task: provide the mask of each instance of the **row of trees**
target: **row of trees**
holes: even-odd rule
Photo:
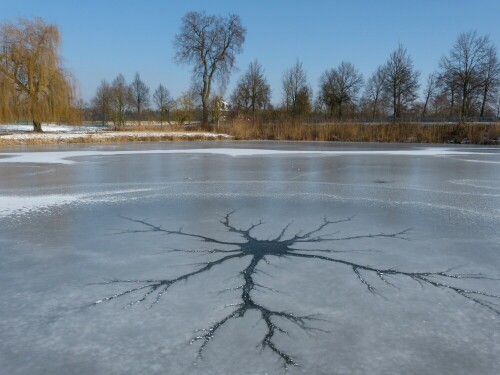
[[[301,120],[311,113],[327,120],[353,118],[378,119],[390,116],[394,122],[409,115],[413,118],[431,116],[443,118],[459,118],[462,122],[473,116],[500,116],[500,65],[495,47],[486,36],[480,36],[473,32],[460,34],[448,55],[441,59],[438,70],[427,77],[422,98],[419,102],[420,75],[406,49],[401,45],[391,53],[386,63],[378,67],[366,81],[351,62],[341,62],[337,67],[326,70],[320,77],[317,95],[313,99],[313,90],[308,82],[306,72],[301,62],[297,60],[293,66],[284,72],[282,79],[282,103],[277,107],[271,106],[271,89],[262,67],[257,60],[253,61],[238,81],[230,99],[232,114],[249,118],[254,122],[261,116],[269,116],[278,112],[292,121]],[[167,93],[167,101],[154,101],[161,119],[165,104],[167,113],[173,109],[183,112],[183,117],[200,107],[201,121],[207,121],[211,118],[215,121],[219,118],[222,99],[221,94],[210,97],[210,87],[205,80],[211,83],[217,70],[206,73],[204,64],[195,64],[194,77],[195,84],[189,95],[185,94],[173,101]],[[141,112],[136,87],[142,87],[145,94],[143,106],[149,104],[147,88],[137,75],[129,90],[135,93],[131,99],[138,117]],[[219,73],[219,80],[232,69],[225,65]],[[196,24],[194,15],[188,15],[189,24]],[[164,88],[160,85],[156,92]],[[207,27],[207,20],[202,24]]]
[[[169,92],[161,83],[151,97],[150,89],[142,80],[137,72],[132,82],[128,85],[125,78],[122,74],[118,74],[111,84],[103,79],[98,87],[95,95],[91,101],[91,115],[94,120],[98,119],[104,123],[112,120],[116,126],[124,126],[126,119],[126,115],[132,112],[135,114],[135,118],[140,124],[144,111],[149,109],[152,100],[158,109],[160,121],[170,121],[170,112],[173,102]]]
[[[423,100],[419,101],[420,75],[406,49],[401,44],[380,67],[366,80],[351,62],[342,62],[337,67],[326,70],[321,76],[315,99],[302,63],[298,61],[282,75],[282,103],[276,107],[270,104],[271,88],[258,61],[253,61],[238,82],[230,98],[235,115],[251,118],[254,122],[260,116],[278,113],[294,121],[302,118],[311,112],[326,119],[367,118],[379,118],[389,116],[395,121],[409,115],[423,117],[430,115],[444,117],[458,117],[462,123],[472,116],[500,115],[500,64],[495,47],[487,36],[481,36],[474,32],[460,34],[449,53],[441,59],[438,70],[428,77],[424,89]],[[120,73],[111,83],[102,80],[89,107],[92,118],[105,122],[112,121],[118,126],[124,125],[126,115],[140,122],[153,104],[159,121],[169,121],[172,111],[177,122],[187,121],[197,110],[203,126],[208,128],[210,119],[216,121],[223,116],[227,106],[222,96],[245,40],[246,31],[237,15],[224,17],[189,11],[183,18],[179,34],[174,38],[175,60],[179,63],[192,65],[193,87],[174,101],[165,86],[159,85],[151,97],[150,90],[137,73],[130,85]],[[22,19],[16,24],[4,24],[0,26],[0,121],[27,118],[32,119],[35,130],[40,131],[42,121],[70,121],[78,116],[74,79],[65,71],[58,53],[60,38],[57,26],[45,24],[40,18],[31,22]],[[217,83],[220,91],[214,94]]]
[[[474,32],[461,34],[448,55],[442,58],[439,65],[439,70],[430,74],[425,85],[422,100],[418,102],[420,85],[419,80],[420,74],[414,67],[413,62],[406,49],[401,45],[391,54],[385,64],[379,66],[365,82],[361,73],[349,62],[342,62],[336,67],[325,71],[320,77],[318,93],[313,101],[312,90],[307,80],[307,75],[300,61],[284,73],[282,80],[282,100],[281,109],[293,119],[307,114],[312,111],[323,114],[329,119],[350,117],[379,118],[390,115],[395,122],[406,115],[423,118],[429,115],[441,117],[458,117],[462,122],[473,116],[500,116],[500,64],[495,47],[486,36],[479,36]],[[257,62],[253,62],[237,85],[232,97],[232,103],[237,110],[255,115],[255,107],[261,110],[269,108],[270,89],[263,75],[263,69]]]
[[[363,77],[350,62],[342,62],[338,67],[327,70],[322,74],[319,84],[319,92],[314,103],[311,86],[307,83],[307,75],[299,61],[283,74],[281,110],[294,120],[312,111],[326,113],[331,120],[334,116],[341,119],[347,114],[374,118],[390,114],[394,122],[409,113],[423,117],[432,111],[435,115],[453,117],[457,115],[462,123],[473,115],[484,116],[489,108],[491,114],[500,115],[500,65],[496,49],[487,36],[481,36],[474,32],[460,34],[448,55],[443,57],[439,64],[439,70],[428,77],[423,102],[417,103],[420,73],[414,68],[413,61],[402,44],[390,55],[386,63],[378,67],[365,83]],[[194,82],[201,87],[199,93],[203,110],[202,124],[207,125],[212,81],[218,78],[224,85],[234,65],[235,55],[240,52],[246,32],[238,16],[219,17],[209,16],[204,13],[189,12],[183,19],[180,33],[176,36],[174,45],[178,62],[192,64]],[[251,116],[254,122],[258,113],[270,108],[270,88],[264,76],[262,67],[254,60],[239,81],[231,97],[232,104],[238,113]],[[360,94],[364,85],[364,93]]]
[[[107,124],[111,122],[117,127],[123,127],[128,120],[133,121],[141,125],[141,120],[158,121],[161,125],[165,122],[171,124],[171,120],[181,124],[189,121],[194,117],[201,117],[200,105],[195,93],[192,91],[181,94],[178,98],[174,99],[164,85],[160,83],[152,95],[149,87],[142,81],[140,74],[136,73],[132,82],[128,84],[125,77],[120,72],[110,84],[107,80],[102,80],[89,104],[83,105],[86,119]],[[214,96],[209,104],[210,118],[216,120],[222,116],[223,106],[222,96]]]
[[[433,105],[435,114],[458,115],[462,123],[471,115],[484,116],[489,103],[493,112],[493,103],[496,99],[496,115],[500,115],[500,100],[498,94],[500,87],[500,65],[496,49],[487,36],[480,36],[475,32],[461,33],[448,55],[442,58],[439,65],[439,71],[430,75],[425,88],[425,101],[417,106],[420,73],[414,68],[412,60],[402,44],[393,52],[385,64],[377,68],[367,81],[363,95],[358,97],[365,80],[351,63],[343,62],[336,68],[325,71],[321,77],[319,90],[314,107],[318,112],[327,112],[331,120],[335,113],[339,120],[343,118],[346,109],[353,113],[371,113],[371,118],[390,113],[395,122],[408,112],[419,113],[423,118]],[[246,32],[238,16],[232,15],[226,18],[209,16],[204,13],[189,12],[183,19],[181,30],[174,42],[178,62],[192,64],[194,81],[202,87],[199,93],[203,110],[202,124],[208,125],[209,101],[213,78],[226,82],[234,65],[235,55],[241,51]],[[263,69],[257,62],[253,62],[239,82],[231,98],[236,110],[250,113],[255,122],[256,113],[269,107],[270,88],[263,75]],[[302,65],[298,60],[295,65],[284,73],[282,81],[282,110],[294,119],[310,112],[313,107],[312,92]]]

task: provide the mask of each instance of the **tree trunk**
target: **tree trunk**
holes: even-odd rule
[[[215,70],[214,66],[209,74],[208,67],[204,61],[203,85],[201,94],[202,104],[202,128],[210,132],[209,118],[209,114],[210,110],[209,105],[210,105],[209,101],[211,88],[211,80]]]
[[[397,98],[395,94],[393,97],[393,123],[396,123],[397,111]]]
[[[209,107],[205,100],[202,100],[202,128],[206,130],[210,130],[209,119]]]
[[[488,94],[488,87],[486,84],[484,89],[482,101],[481,107],[480,114],[481,119],[484,116],[485,108],[486,103]]]
[[[462,105],[460,117],[460,122],[463,123],[465,122],[466,114],[467,96],[467,89],[466,85],[463,86]]]
[[[455,95],[454,90],[451,90],[451,95],[450,112],[450,117],[453,117],[454,113],[455,101]]]
[[[424,118],[426,113],[427,105],[428,105],[429,97],[427,97],[423,108],[422,114],[422,118]]]
[[[41,121],[37,118],[39,118],[38,111],[38,104],[36,98],[36,96],[32,95],[30,95],[31,105],[31,113],[33,124],[33,131],[36,132],[42,132],[42,130]]]
[[[252,104],[252,126],[255,126],[255,106],[256,105]]]
[[[138,125],[141,126],[141,106],[140,101],[137,108],[138,108],[138,114],[137,112],[138,118]]]
[[[374,100],[373,104],[372,117],[375,118],[377,114],[378,98],[378,94],[377,94]]]
[[[40,133],[43,132],[41,122],[36,120],[33,120],[33,131],[36,132]]]

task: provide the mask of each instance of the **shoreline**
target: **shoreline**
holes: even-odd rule
[[[120,130],[110,130],[92,126],[75,126],[47,124],[42,133],[36,133],[14,125],[0,125],[0,147],[60,144],[112,144],[142,142],[219,141],[227,140],[236,141],[287,141],[369,143],[448,145],[454,144],[489,145],[500,145],[500,124],[496,123],[487,125],[475,124],[467,124],[462,127],[449,124],[438,125],[404,124],[378,124],[374,125],[360,124],[285,124],[253,125],[246,123],[222,124],[216,133],[196,129],[184,129],[177,127],[162,129],[150,125]]]

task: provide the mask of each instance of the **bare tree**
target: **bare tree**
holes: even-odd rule
[[[2,101],[2,107],[7,108],[0,111],[0,115],[7,118],[12,116],[16,111],[21,111],[33,121],[34,132],[42,132],[42,121],[48,121],[71,120],[75,112],[72,107],[75,102],[74,84],[69,75],[63,68],[58,51],[61,44],[60,34],[57,26],[44,23],[42,19],[37,18],[33,21],[20,19],[17,24],[6,23],[0,26],[0,85]],[[7,109],[14,105],[22,108]]]
[[[447,77],[450,82],[455,86],[459,88],[462,100],[460,114],[460,122],[463,123],[466,119],[470,111],[472,97],[482,86],[484,82],[483,78],[483,74],[488,57],[490,46],[490,42],[487,36],[479,36],[475,31],[460,34],[448,55],[442,58],[440,64],[442,71],[442,76]]]
[[[307,113],[311,110],[312,105],[311,104],[312,91],[309,87],[307,81],[307,76],[304,70],[301,62],[297,60],[293,67],[292,67],[285,72],[282,79],[283,99],[283,104],[286,111],[291,114],[293,119],[294,119]]]
[[[125,78],[121,73],[114,80],[111,85],[112,95],[112,99],[113,119],[115,126],[120,127],[125,125],[126,117],[126,111],[129,109],[132,98],[129,86],[127,84]]]
[[[385,73],[385,78],[383,86],[384,93],[390,100],[393,111],[393,122],[400,118],[404,109],[409,105],[413,103],[417,97],[417,91],[419,87],[419,77],[420,73],[414,69],[412,60],[403,46],[399,45],[397,49],[392,53],[384,67]]]
[[[430,101],[434,96],[435,95],[438,83],[437,74],[435,73],[431,73],[428,77],[426,87],[424,93],[425,99],[423,108],[422,113],[422,117],[425,117],[428,105]]]
[[[238,82],[236,87],[232,95],[231,100],[234,106],[239,110],[251,113],[253,123],[255,123],[256,113],[259,110],[264,109],[270,104],[270,95],[271,91],[268,83],[264,76],[264,71],[261,65],[256,61],[251,62],[246,73],[244,75]]]
[[[91,104],[94,111],[102,122],[103,125],[105,125],[111,112],[112,99],[113,95],[112,89],[110,85],[106,80],[102,80],[98,88],[97,88],[95,96],[91,100]]]
[[[137,115],[137,119],[140,126],[141,122],[141,118],[142,110],[150,105],[150,90],[148,86],[142,81],[138,72],[137,72],[130,86],[131,95],[133,104],[136,110]]]
[[[374,118],[378,116],[382,113],[385,106],[386,98],[383,91],[384,84],[386,77],[386,71],[383,66],[379,66],[375,72],[371,75],[366,84],[365,89],[363,96],[363,100],[369,105],[371,117]]]
[[[175,37],[174,44],[176,51],[176,62],[193,64],[193,74],[200,83],[201,89],[199,93],[201,97],[202,107],[202,124],[205,128],[209,127],[210,96],[214,79],[227,80],[230,73],[233,69],[236,55],[241,52],[245,38],[246,30],[242,25],[239,16],[231,14],[227,17],[214,16],[196,12],[189,12],[183,17],[180,33]]]
[[[173,105],[173,100],[168,90],[161,84],[160,84],[154,93],[153,98],[154,103],[155,103],[160,115],[160,123],[162,126],[165,116],[170,124],[170,112]]]
[[[493,45],[488,48],[487,59],[483,71],[483,85],[481,107],[480,113],[480,117],[484,116],[486,105],[488,100],[492,99],[494,94],[497,93],[498,89],[500,85],[500,62],[498,58],[496,49]]]
[[[320,79],[320,99],[329,110],[330,118],[333,116],[334,109],[337,108],[337,115],[340,120],[342,117],[343,106],[355,103],[360,89],[363,83],[363,78],[361,73],[359,73],[352,63],[342,61],[338,68],[328,70],[323,73]]]
[[[441,103],[447,103],[447,112],[448,116],[452,117],[456,115],[456,103],[459,98],[460,87],[458,87],[458,84],[449,71],[443,71],[439,73],[437,80],[437,88],[439,91],[435,99]],[[441,112],[443,113],[445,109],[444,104],[442,104]]]
[[[334,75],[335,71],[334,68],[326,71],[321,75],[320,80],[320,93],[318,99],[320,105],[324,105],[328,110],[329,118],[332,119],[337,105],[337,94]]]

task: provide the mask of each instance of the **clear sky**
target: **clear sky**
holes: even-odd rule
[[[63,44],[62,54],[66,67],[78,78],[82,98],[89,101],[102,78],[111,82],[118,73],[123,73],[129,82],[137,70],[152,91],[162,82],[175,98],[190,87],[190,66],[178,66],[173,62],[174,50],[172,44],[174,37],[179,30],[182,17],[187,11],[203,11],[217,15],[238,14],[247,30],[243,53],[237,57],[238,72],[233,73],[226,97],[231,92],[239,75],[245,71],[250,61],[257,59],[263,66],[272,90],[273,103],[278,103],[281,98],[281,76],[299,58],[307,72],[309,82],[316,93],[320,75],[324,70],[337,66],[342,60],[352,62],[367,78],[379,65],[384,63],[399,43],[403,44],[413,58],[415,66],[422,74],[421,81],[438,66],[439,59],[448,52],[460,32],[475,30],[480,34],[488,34],[495,45],[500,49],[500,0],[316,0],[303,1],[285,0],[198,0],[0,0],[0,22],[14,21],[19,17],[27,18],[40,17],[46,22],[58,24],[62,34]]]

